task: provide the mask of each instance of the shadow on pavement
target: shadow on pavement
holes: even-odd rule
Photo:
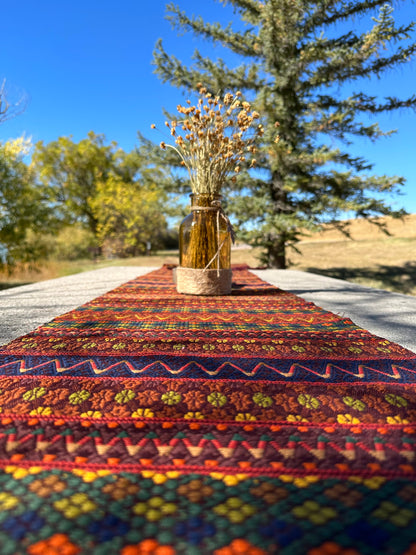
[[[377,282],[374,286],[384,289],[388,287],[395,292],[410,295],[415,295],[414,291],[416,282],[416,262],[409,262],[400,266],[384,265],[368,268],[334,268],[324,269],[312,267],[308,267],[306,271],[325,276],[343,280],[352,281],[363,278]]]

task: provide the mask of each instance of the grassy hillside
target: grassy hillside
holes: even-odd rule
[[[399,220],[388,218],[383,218],[391,235],[387,236],[375,226],[366,221],[354,220],[350,222],[350,230],[352,239],[348,239],[339,232],[328,229],[306,238],[298,245],[302,255],[296,253],[290,254],[291,268],[304,270],[351,281],[372,287],[376,287],[411,295],[416,295],[416,213]]]
[[[351,239],[347,239],[338,231],[327,229],[307,237],[297,245],[302,254],[293,251],[289,252],[289,268],[303,270],[351,281],[365,285],[416,296],[416,213],[400,220],[384,219],[391,235],[387,236],[376,227],[365,221],[355,220],[350,221]],[[178,254],[174,252],[161,252],[156,255],[128,259],[108,260],[97,263],[89,261],[63,262],[46,262],[36,269],[25,267],[11,276],[0,272],[0,288],[57,277],[83,271],[114,265],[160,266],[164,263],[178,263]],[[232,258],[233,263],[246,263],[253,267],[259,266],[257,249],[240,248],[233,249]]]

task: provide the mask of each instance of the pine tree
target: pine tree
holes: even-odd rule
[[[416,95],[405,99],[394,97],[381,98],[364,93],[365,78],[381,78],[386,71],[408,62],[416,53],[416,44],[412,37],[416,23],[397,25],[393,17],[393,8],[383,0],[350,1],[346,0],[218,0],[224,5],[231,5],[244,24],[223,26],[218,23],[209,24],[200,17],[190,17],[172,4],[167,5],[168,16],[174,27],[230,49],[242,62],[236,67],[230,67],[221,59],[214,60],[195,51],[193,64],[189,67],[165,51],[160,39],[153,54],[156,73],[164,81],[192,92],[200,82],[214,94],[240,90],[264,118],[264,141],[256,157],[259,170],[254,173],[241,175],[229,197],[228,210],[234,213],[247,241],[263,248],[263,261],[268,267],[285,268],[287,263],[287,247],[296,245],[302,231],[330,222],[347,232],[339,217],[347,211],[376,222],[376,216],[388,214],[398,216],[404,212],[391,209],[385,194],[397,193],[404,182],[403,178],[371,175],[372,164],[362,157],[353,156],[347,149],[354,137],[366,137],[372,141],[389,134],[370,120],[373,115],[416,106]],[[368,17],[370,30],[357,32],[357,23]],[[281,139],[275,143],[276,131]]]

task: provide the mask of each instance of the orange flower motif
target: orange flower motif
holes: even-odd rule
[[[55,534],[47,539],[33,544],[27,548],[27,552],[31,555],[75,555],[81,552],[81,548],[71,542],[66,534]]]
[[[121,551],[121,555],[175,555],[175,550],[171,546],[159,544],[156,539],[147,539],[135,545],[129,545],[124,547]]]
[[[205,401],[205,397],[203,393],[199,391],[189,391],[183,395],[184,402],[187,404],[188,408],[192,411],[196,411],[196,410],[201,408],[206,404]]]
[[[227,546],[225,546],[214,551],[214,555],[266,555],[267,552],[253,545],[245,539],[235,539]]]

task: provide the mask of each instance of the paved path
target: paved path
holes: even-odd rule
[[[252,270],[259,277],[285,290],[290,291],[319,306],[340,315],[349,317],[358,325],[377,335],[395,342],[416,352],[416,297],[407,296],[361,286],[345,281],[294,270]],[[0,291],[0,346],[64,313],[138,276],[146,273],[155,268],[126,266],[105,268]]]

